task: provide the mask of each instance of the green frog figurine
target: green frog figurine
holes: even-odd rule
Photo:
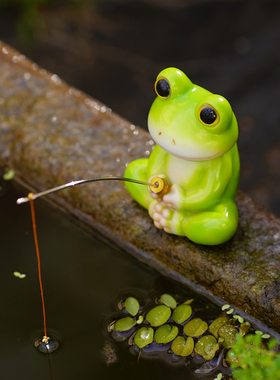
[[[130,163],[125,172],[125,177],[151,182],[155,176],[165,179],[170,185],[170,190],[167,194],[159,195],[153,192],[149,188],[133,183],[126,183],[126,187],[133,198],[148,211],[156,227],[162,229],[168,233],[186,237],[196,243],[207,245],[217,245],[225,242],[233,236],[237,228],[238,222],[238,213],[234,198],[238,187],[240,166],[237,146],[238,128],[236,118],[228,101],[223,97],[212,93],[192,83],[188,77],[181,71],[175,68],[168,68],[160,72],[155,83],[155,89],[157,96],[151,107],[148,118],[148,125],[150,133],[156,145],[149,158],[138,159]]]

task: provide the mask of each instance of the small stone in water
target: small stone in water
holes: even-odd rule
[[[176,338],[178,334],[179,330],[177,326],[171,326],[167,324],[165,324],[157,329],[155,333],[155,341],[158,343],[163,343],[165,344],[170,342]]]
[[[180,324],[184,322],[190,317],[192,313],[192,309],[191,306],[184,304],[180,304],[182,305],[177,306],[173,313],[172,317],[173,319],[176,323]]]
[[[117,362],[118,360],[117,353],[116,355],[116,351],[113,346],[109,343],[106,343],[103,348],[104,357],[106,365],[108,366],[113,364]]]
[[[179,336],[173,341],[171,348],[171,349],[176,355],[183,356],[189,356],[193,352],[194,346],[194,341],[192,337],[188,337],[186,341],[184,338],[185,337]]]
[[[146,316],[146,320],[153,326],[158,326],[162,325],[167,322],[171,315],[171,309],[168,307],[164,305],[160,305],[155,307],[148,312]]]
[[[141,327],[137,332],[134,338],[134,341],[135,343],[140,349],[144,347],[153,342],[154,330],[150,327]]]
[[[195,318],[188,322],[184,327],[184,333],[188,336],[197,337],[203,334],[208,328],[208,324],[204,321],[203,321],[199,318]]]
[[[136,325],[136,321],[131,318],[132,317],[128,317],[120,319],[115,323],[115,330],[118,331],[127,331],[131,329],[132,327]]]
[[[128,297],[125,302],[125,307],[129,314],[133,316],[134,316],[138,313],[139,309],[139,303],[137,299],[133,297]]]
[[[170,295],[168,294],[163,294],[163,296],[162,294],[160,298],[162,302],[162,303],[171,308],[174,309],[176,308],[177,304],[176,300]]]

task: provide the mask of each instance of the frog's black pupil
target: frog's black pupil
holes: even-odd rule
[[[201,120],[206,124],[210,125],[214,123],[216,121],[217,117],[216,111],[211,107],[206,107],[201,110],[200,115]]]
[[[156,90],[158,95],[164,98],[166,98],[170,96],[171,91],[169,82],[165,79],[161,79],[157,82],[156,86]]]

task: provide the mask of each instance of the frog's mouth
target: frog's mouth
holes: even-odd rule
[[[176,154],[175,153],[168,150],[169,149],[163,148],[159,143],[158,145],[164,150],[173,156],[174,156],[181,159],[191,161],[205,161],[210,160],[216,158],[220,156],[225,153],[219,152],[211,156],[200,158],[192,157],[188,157]]]

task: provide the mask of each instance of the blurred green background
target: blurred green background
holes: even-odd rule
[[[93,96],[133,123],[146,129],[149,108],[155,96],[153,88],[155,77],[164,67],[175,66],[184,71],[193,82],[225,97],[230,101],[239,122],[240,134],[238,143],[241,157],[241,171],[240,188],[280,216],[280,6],[280,0],[233,0],[221,1],[145,0],[140,1],[126,0],[0,0],[0,39],[9,44],[48,70],[55,73],[67,82]]]

